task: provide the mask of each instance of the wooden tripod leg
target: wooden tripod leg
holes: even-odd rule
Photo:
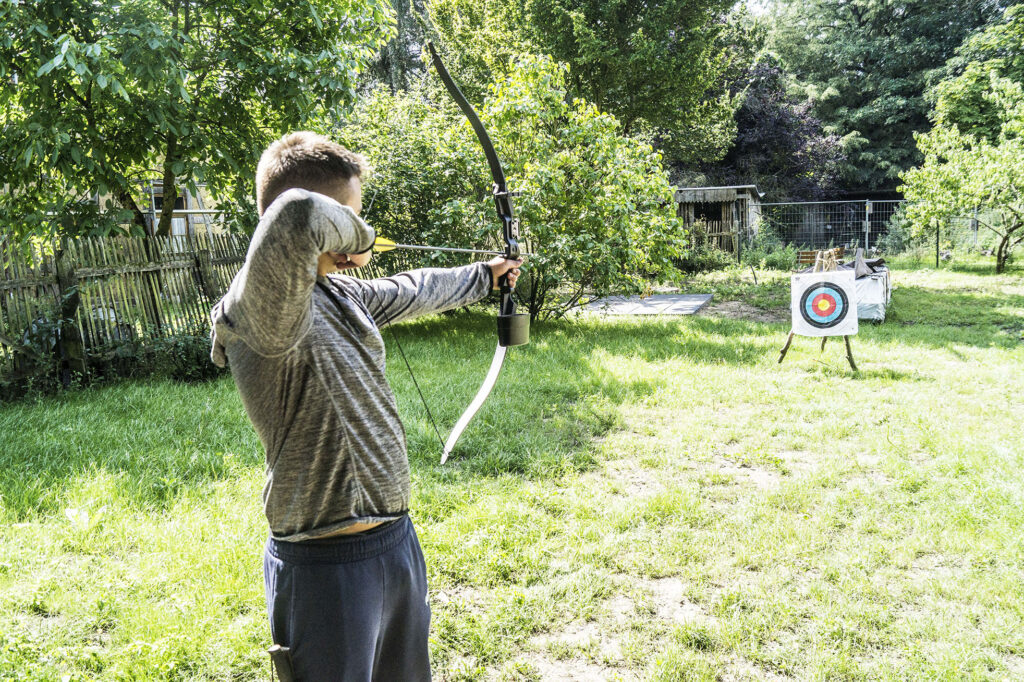
[[[822,337],[820,352],[823,352],[825,348],[826,343],[829,337],[825,336],[826,337]]]
[[[851,367],[855,372],[858,371],[857,367],[854,361],[852,353],[852,349],[849,336],[844,336],[847,354],[847,358]]]
[[[789,349],[795,334],[795,332],[791,330],[789,334],[786,342],[780,352],[780,355],[778,360],[778,364],[782,363]]]

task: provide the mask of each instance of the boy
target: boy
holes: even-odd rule
[[[482,300],[506,271],[514,284],[521,262],[502,259],[451,269],[424,269],[370,281],[330,274],[368,264],[375,233],[361,218],[361,178],[366,169],[364,159],[319,135],[300,131],[276,141],[263,153],[256,172],[257,202],[261,217],[244,264],[223,299],[213,308],[212,360],[222,366],[228,361],[244,406],[266,450],[266,481],[262,497],[271,532],[264,554],[265,589],[273,642],[290,649],[295,679],[307,682],[429,680],[427,583],[423,556],[409,518],[410,480],[404,432],[386,376],[381,325]]]

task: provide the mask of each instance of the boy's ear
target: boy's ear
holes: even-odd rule
[[[350,207],[358,215],[362,209],[362,192],[361,181],[358,176],[352,176],[351,178],[340,180],[330,185],[323,193],[342,204]]]

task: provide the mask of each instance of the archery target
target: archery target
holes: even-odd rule
[[[836,271],[792,276],[792,329],[798,334],[806,336],[835,336],[856,334],[858,330],[857,314],[855,294],[855,273],[851,270]]]

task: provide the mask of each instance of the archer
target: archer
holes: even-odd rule
[[[299,131],[276,141],[263,153],[256,172],[257,204],[261,217],[244,264],[225,295],[212,310],[213,335],[211,357],[217,365],[229,364],[247,413],[266,450],[266,474],[262,501],[271,532],[264,553],[265,589],[272,636],[280,653],[274,660],[297,680],[429,680],[427,580],[423,556],[409,516],[410,479],[405,437],[393,393],[385,378],[385,351],[379,327],[479,301],[504,278],[514,286],[522,260],[497,257],[488,262],[447,269],[422,269],[368,281],[336,273],[368,264],[375,239],[374,230],[359,217],[364,158],[321,136]]]

